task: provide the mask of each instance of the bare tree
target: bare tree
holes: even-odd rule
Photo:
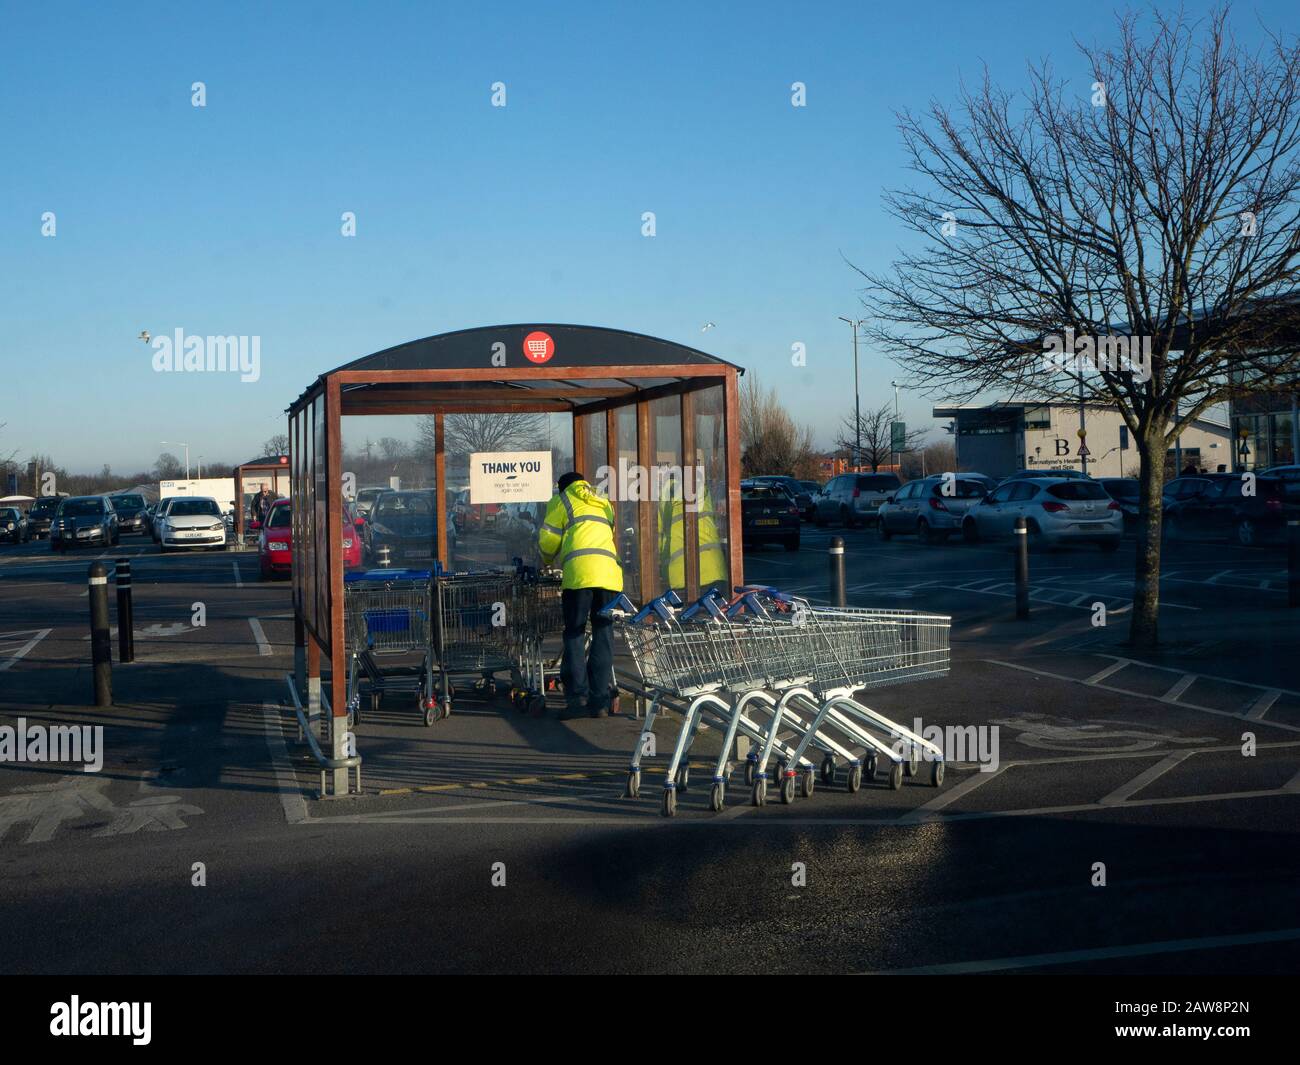
[[[281,433],[269,437],[262,446],[262,456],[274,456],[285,455],[289,453],[290,442],[287,434]]]
[[[1272,388],[1300,370],[1295,288],[1300,240],[1300,52],[1295,40],[1275,38],[1256,54],[1245,53],[1231,37],[1224,8],[1199,25],[1155,14],[1147,37],[1135,16],[1119,18],[1117,47],[1080,49],[1092,69],[1091,94],[1068,91],[1045,64],[1032,69],[1023,100],[984,81],[976,92],[962,92],[955,112],[936,103],[925,118],[902,113],[898,121],[910,167],[923,178],[923,187],[888,193],[886,207],[926,242],[924,248],[905,254],[887,274],[869,275],[865,303],[874,319],[869,331],[930,393],[955,398],[995,390],[1021,396],[1099,400],[1117,407],[1134,437],[1140,461],[1141,505],[1130,642],[1145,649],[1158,642],[1161,501],[1166,451],[1193,418],[1236,395]],[[1114,359],[1050,364],[1043,351],[1059,346],[1087,356],[1097,341]]]
[[[878,471],[880,466],[890,464],[900,458],[901,454],[914,448],[923,438],[925,431],[918,428],[905,433],[901,449],[895,451],[892,436],[892,427],[895,417],[892,404],[886,403],[875,409],[869,409],[862,413],[855,432],[855,417],[852,412],[843,419],[840,431],[835,441],[837,449],[846,452],[857,465],[870,466],[873,473]]]
[[[744,476],[783,475],[804,479],[815,479],[819,472],[819,463],[811,428],[798,426],[782,405],[774,389],[763,387],[755,373],[749,373],[743,380],[740,396],[740,427],[742,472]]]
[[[444,419],[445,449],[449,453],[489,452],[518,449],[531,446],[535,440],[545,432],[545,421],[542,415],[535,413],[461,413],[446,415]],[[419,428],[420,450],[427,454],[433,454],[435,443],[435,425],[433,416],[422,417]]]

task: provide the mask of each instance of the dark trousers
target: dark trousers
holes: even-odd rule
[[[561,674],[568,706],[575,709],[585,706],[591,710],[608,709],[613,692],[613,628],[611,619],[599,617],[598,612],[615,599],[618,593],[600,588],[562,590],[563,646]],[[592,631],[589,651],[583,646],[588,620]]]

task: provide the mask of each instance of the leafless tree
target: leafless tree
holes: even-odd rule
[[[1161,499],[1166,452],[1192,418],[1239,394],[1278,387],[1300,369],[1295,290],[1300,248],[1300,52],[1295,39],[1276,37],[1254,54],[1236,44],[1223,8],[1199,23],[1153,13],[1149,27],[1135,16],[1120,17],[1115,47],[1079,48],[1092,70],[1092,85],[1068,87],[1045,64],[1031,68],[1024,97],[996,88],[986,75],[978,91],[963,91],[955,108],[934,104],[926,116],[899,115],[903,145],[921,186],[887,194],[886,207],[924,241],[881,274],[866,274],[870,334],[931,394],[963,399],[992,391],[1021,396],[1099,400],[1115,405],[1133,435],[1141,464],[1141,505],[1130,642],[1141,649],[1158,642]],[[1048,365],[1044,344],[1070,329],[1076,337],[1138,337],[1150,340],[1150,375],[1117,357],[1108,369]]]
[[[856,431],[854,414],[850,413],[842,420],[840,432],[835,441],[836,448],[846,453],[855,464],[871,467],[872,472],[877,472],[880,466],[890,464],[899,459],[900,454],[916,447],[924,436],[924,430],[915,429],[905,433],[901,450],[895,451],[892,436],[892,423],[896,420],[892,404],[886,403],[875,409],[869,409],[861,414]]]
[[[449,453],[493,452],[531,447],[534,441],[545,433],[545,418],[537,413],[460,413],[446,415],[444,421],[445,449]],[[427,454],[433,454],[435,441],[434,419],[431,415],[421,419],[419,430],[421,450]]]
[[[819,462],[810,427],[798,427],[793,419],[781,404],[775,390],[763,386],[755,373],[745,375],[740,394],[740,426],[742,474],[747,477],[761,475],[784,475],[804,479],[817,479],[819,472]]]
[[[272,436],[262,445],[262,456],[274,456],[285,455],[289,453],[290,442],[287,434],[281,433]]]

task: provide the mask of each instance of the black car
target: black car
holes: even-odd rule
[[[1251,546],[1268,541],[1280,541],[1285,537],[1288,520],[1300,520],[1300,482],[1288,482],[1276,477],[1259,476],[1249,480],[1241,474],[1216,475],[1205,490],[1169,503],[1164,510],[1164,535],[1170,539],[1233,540],[1244,546]]]
[[[8,541],[18,545],[29,540],[28,521],[17,507],[2,507],[0,511],[0,541]]]
[[[814,492],[806,488],[806,483],[789,476],[777,475],[759,475],[749,479],[758,484],[773,484],[781,486],[791,498],[799,509],[803,519],[811,521],[814,515]]]
[[[109,499],[118,516],[120,533],[146,533],[144,513],[146,505],[143,497],[137,494],[110,495]]]
[[[756,480],[743,480],[740,485],[742,510],[741,521],[743,542],[748,546],[780,541],[787,551],[797,551],[800,546],[801,513],[798,507],[782,485]]]
[[[116,545],[119,541],[119,533],[117,515],[111,503],[103,496],[87,496],[83,497],[72,497],[62,500],[51,526],[50,537],[52,551],[63,551],[80,546],[103,546]]]
[[[40,497],[33,503],[28,512],[28,532],[29,538],[41,539],[49,536],[53,519],[63,499],[57,496]]]
[[[1099,483],[1111,498],[1117,503],[1122,514],[1125,532],[1131,532],[1136,528],[1140,507],[1140,482],[1135,478],[1124,478],[1102,478]]]
[[[365,551],[370,564],[378,564],[382,558],[382,550],[387,547],[389,563],[395,567],[427,568],[436,556],[437,522],[436,496],[433,490],[386,490],[376,497],[365,525]]]

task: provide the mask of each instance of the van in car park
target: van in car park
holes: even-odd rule
[[[849,529],[860,523],[875,524],[881,505],[900,488],[901,483],[896,473],[845,473],[832,478],[815,502],[814,521],[818,527],[825,527],[828,523],[837,522]]]
[[[954,533],[961,531],[963,519],[970,509],[984,499],[988,491],[983,478],[941,474],[909,482],[880,507],[878,513],[878,528],[882,540],[889,540],[894,535],[916,535],[924,543],[943,543]]]

